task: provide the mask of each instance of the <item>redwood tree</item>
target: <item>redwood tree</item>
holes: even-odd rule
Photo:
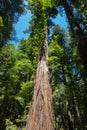
[[[54,118],[53,114],[52,99],[52,93],[51,86],[49,80],[49,72],[47,64],[48,52],[48,11],[47,13],[48,8],[52,8],[51,1],[52,0],[46,1],[47,0],[41,1],[42,0],[35,1],[37,0],[32,0],[30,1],[29,2],[30,8],[34,15],[33,16],[32,33],[32,35],[31,36],[38,40],[37,41],[39,45],[38,61],[37,66],[36,75],[34,85],[34,89],[32,103],[31,107],[29,111],[26,127],[27,130],[54,130]]]

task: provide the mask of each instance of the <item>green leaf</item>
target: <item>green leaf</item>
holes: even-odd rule
[[[0,17],[0,26],[4,27],[2,26],[5,26],[3,24],[3,20],[1,16]]]

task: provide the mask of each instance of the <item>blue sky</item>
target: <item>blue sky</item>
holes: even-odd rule
[[[16,33],[16,37],[20,40],[23,38],[27,38],[28,36],[29,35],[24,33],[24,32],[27,28],[29,26],[29,22],[31,19],[31,14],[29,10],[27,13],[21,16],[16,24],[14,24],[14,26]]]
[[[28,36],[28,34],[25,34],[24,31],[26,30],[29,25],[29,21],[31,20],[31,14],[29,10],[28,12],[20,17],[18,22],[15,24],[14,23],[14,27],[16,31],[16,37],[17,37],[19,41],[23,39],[21,38],[27,38]],[[58,24],[66,30],[67,30],[67,26],[69,26],[67,24],[65,15],[61,16],[62,15],[58,15],[54,20],[53,18],[53,22],[56,24]]]

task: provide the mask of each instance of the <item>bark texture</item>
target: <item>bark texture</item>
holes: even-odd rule
[[[38,62],[38,64],[37,68],[35,81],[34,88],[33,98],[32,105],[29,112],[26,128],[26,130],[54,130],[54,119],[53,115],[52,100],[52,93],[50,84],[49,79],[49,72],[48,67],[46,63],[47,57],[48,57],[47,50],[47,33],[43,43],[43,47],[40,54]]]

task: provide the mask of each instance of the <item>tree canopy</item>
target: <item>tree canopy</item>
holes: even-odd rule
[[[0,114],[0,130],[25,130],[26,122],[27,120],[27,129],[31,128],[37,130],[48,129],[65,130],[87,130],[87,100],[86,102],[87,96],[87,37],[87,11],[86,6],[87,2],[79,0],[78,1],[74,0],[38,0],[28,0],[28,7],[25,6],[25,1],[21,0],[13,0],[15,1],[7,0],[1,0],[0,3]],[[14,44],[9,44],[9,40],[11,40],[13,35],[14,29],[13,24],[18,21],[19,16],[26,12],[26,8],[30,10],[32,14],[32,18],[28,29],[30,34],[28,38],[21,41],[16,48]],[[63,13],[65,11],[67,21],[68,25],[68,33],[62,28],[58,24],[56,25],[52,21],[53,18],[57,17],[57,14]],[[29,122],[32,122],[33,126],[29,128]],[[29,116],[27,115],[29,110]],[[39,124],[35,124],[36,121]],[[50,92],[52,88],[52,93]],[[47,123],[43,122],[47,121]]]
[[[20,1],[16,0],[13,1],[9,0],[1,0],[0,3],[0,47],[1,47],[6,44],[8,40],[10,40],[13,34],[13,28],[14,30],[13,25],[14,24],[12,23],[17,22],[19,16],[24,13],[25,8],[24,5],[25,7],[24,2],[23,0],[18,0]]]

